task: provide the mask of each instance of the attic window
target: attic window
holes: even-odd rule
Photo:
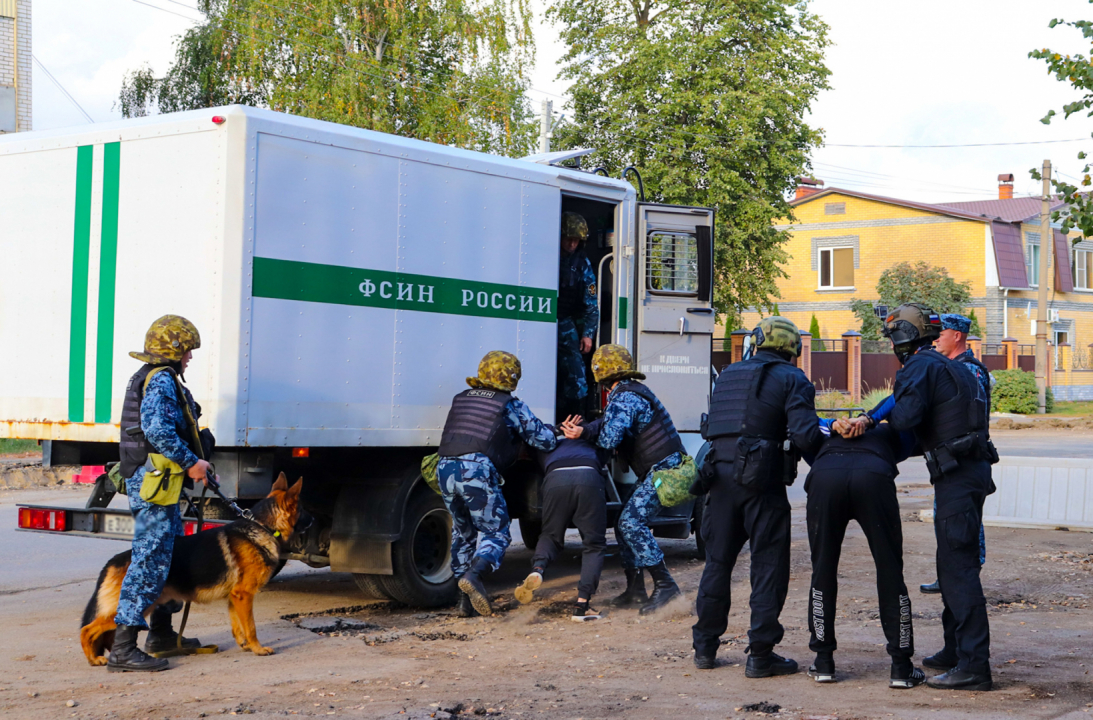
[[[838,215],[846,213],[846,202],[840,202],[838,203],[826,203],[824,209],[825,215]]]

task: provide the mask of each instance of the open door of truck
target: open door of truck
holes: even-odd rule
[[[640,203],[638,207],[637,242],[639,259],[636,294],[638,299],[636,351],[639,370],[647,376],[647,382],[663,403],[681,434],[699,432],[701,415],[708,409],[711,384],[711,344],[715,323],[715,315],[712,305],[713,273],[713,209]]]

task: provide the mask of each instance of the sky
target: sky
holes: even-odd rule
[[[1075,98],[1073,91],[1047,74],[1044,63],[1027,58],[1029,50],[1042,46],[1065,52],[1089,52],[1077,30],[1046,27],[1053,17],[1093,18],[1093,5],[1087,0],[920,0],[914,3],[892,3],[873,0],[812,0],[809,7],[829,24],[832,45],[827,52],[831,88],[820,95],[808,120],[823,131],[826,144],[813,153],[813,175],[830,187],[841,187],[925,203],[997,198],[997,175],[1014,173],[1016,194],[1037,194],[1041,185],[1029,177],[1029,169],[1050,158],[1066,179],[1075,179],[1085,164],[1075,158],[1080,149],[1093,150],[1091,119],[1077,116],[1044,126],[1038,119]],[[33,54],[96,122],[120,118],[115,101],[125,73],[146,65],[159,75],[167,69],[173,56],[173,38],[192,25],[194,0],[99,0],[91,4],[69,0],[33,0]],[[557,30],[542,19],[546,0],[531,0],[536,14],[537,57],[529,94],[535,104],[547,97],[564,113],[565,84],[556,79],[562,48],[555,38]],[[36,64],[33,81],[35,130],[84,125],[87,121]],[[1083,142],[951,148],[916,148],[911,145],[966,145],[980,143],[1024,143],[1075,139]],[[899,145],[895,148],[846,147],[850,145]]]

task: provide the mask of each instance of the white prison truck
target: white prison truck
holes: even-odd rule
[[[595,344],[618,343],[631,349],[693,454],[711,385],[712,210],[640,203],[630,183],[555,164],[581,152],[509,159],[249,107],[234,106],[0,137],[0,344],[5,358],[0,376],[0,437],[39,439],[45,464],[99,464],[117,458],[121,402],[128,379],[140,366],[127,352],[140,349],[151,321],[167,313],[185,316],[199,328],[203,342],[185,377],[218,444],[213,460],[225,491],[245,505],[267,494],[278,472],[304,479],[304,504],[316,520],[284,557],[354,574],[363,591],[423,607],[449,602],[456,592],[448,561],[451,521],[440,499],[420,478],[420,460],[436,449],[451,401],[487,350],[506,350],[519,356],[524,372],[517,393],[544,422],[555,419],[560,218],[564,210],[583,214],[591,228],[585,251],[597,273],[601,319]],[[132,518],[103,475],[84,509],[25,506],[19,514],[22,529],[117,538],[131,536]],[[527,543],[533,546],[540,522],[539,470],[527,456],[507,474],[503,493]],[[662,537],[687,538],[695,522],[691,503],[666,511],[653,528]],[[616,515],[634,475],[617,462],[608,497]]]

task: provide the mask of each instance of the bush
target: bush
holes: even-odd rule
[[[874,408],[892,394],[893,388],[891,382],[889,381],[882,387],[871,390],[862,397],[862,406],[868,411]]]
[[[1055,401],[1052,388],[1048,387],[1045,394],[1045,405],[1046,413],[1052,413],[1055,408]]]
[[[1020,369],[1012,369],[993,372],[996,383],[992,391],[992,411],[997,412],[1024,414],[1032,414],[1037,412],[1038,404],[1038,393],[1034,374]]]

